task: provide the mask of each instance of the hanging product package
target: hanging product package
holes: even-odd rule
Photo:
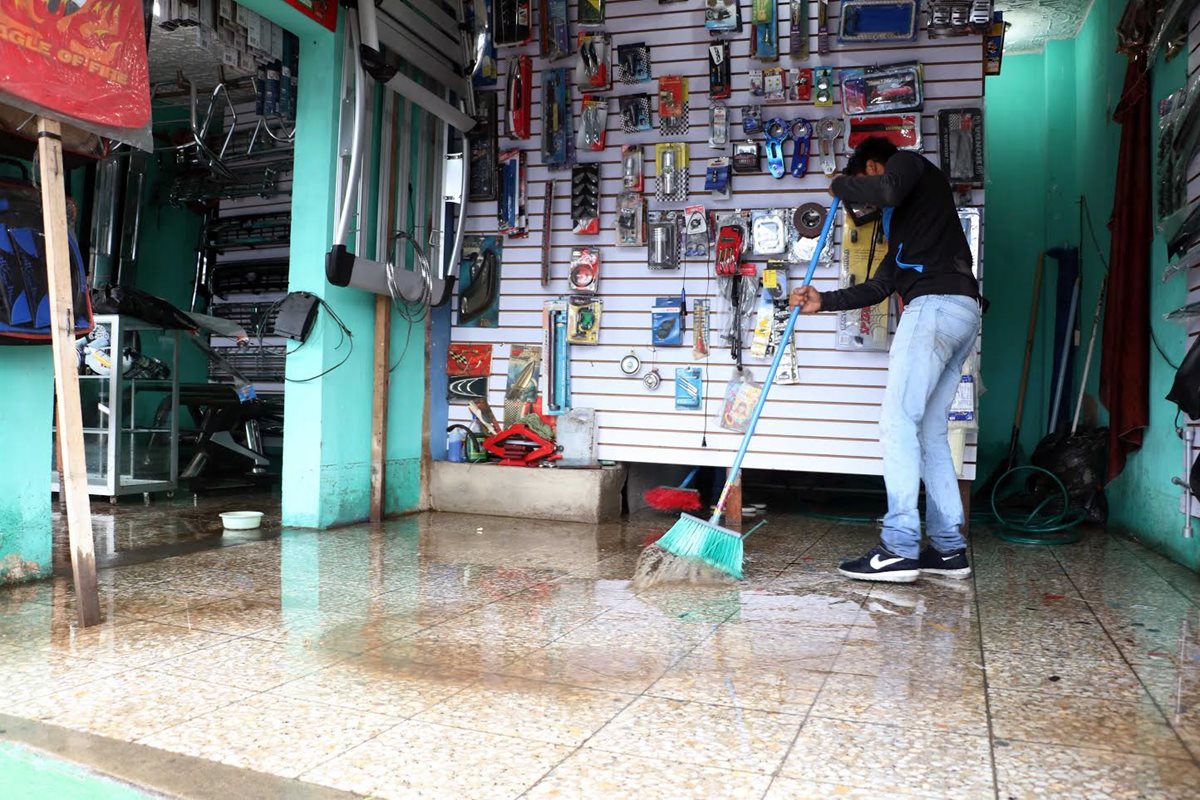
[[[573,55],[568,17],[568,0],[542,0],[540,7],[540,55],[549,61],[556,61],[571,57]]]
[[[597,345],[599,339],[602,311],[602,301],[594,298],[580,297],[570,297],[568,303],[567,341],[571,344],[582,345]]]
[[[684,316],[686,305],[686,300],[683,295],[667,297],[657,297],[652,309],[651,324],[651,345],[656,347],[665,346],[677,347],[683,345],[684,323]]]
[[[656,184],[655,197],[661,201],[686,201],[689,193],[689,165],[687,144],[683,142],[672,142],[655,144]]]
[[[633,133],[652,130],[651,113],[651,102],[648,94],[635,94],[618,97],[618,103],[620,112],[622,129],[625,133]]]
[[[577,22],[581,25],[600,25],[604,23],[606,15],[606,0],[579,0],[577,11]]]
[[[506,62],[507,82],[506,102],[507,100],[506,131],[508,138],[528,139],[531,135],[532,59],[525,54],[511,59]]]
[[[618,79],[625,84],[634,84],[647,82],[651,80],[652,66],[650,48],[643,42],[618,45],[617,53]]]
[[[905,149],[919,152],[921,148],[921,115],[916,113],[884,115],[883,114],[848,117],[846,121],[847,128],[844,138],[846,151],[851,152],[867,138],[878,137],[884,138],[900,149]]]
[[[840,70],[843,111],[847,116],[921,110],[923,106],[923,71],[919,63],[906,63],[883,67],[849,68]]]
[[[608,115],[608,98],[584,94],[581,107],[580,128],[577,134],[576,145],[578,149],[594,151],[604,151],[606,144],[606,131]]]
[[[581,89],[592,91],[606,91],[612,88],[612,78],[610,69],[611,53],[611,36],[604,32],[589,32],[585,31],[578,34],[578,58],[576,70],[576,79]]]
[[[463,327],[496,328],[498,324],[500,293],[500,281],[503,241],[500,236],[465,236],[459,270],[459,303],[456,324]]]
[[[877,220],[858,226],[848,213],[843,216],[841,288],[848,288],[862,283],[873,275],[885,256],[888,248],[881,221]],[[886,298],[879,303],[860,309],[839,311],[835,349],[842,350],[886,352],[889,346],[890,298]]]
[[[708,160],[705,175],[705,190],[710,192],[714,199],[727,200],[732,198],[731,168],[730,159],[726,157],[719,157]]]
[[[813,72],[813,87],[812,92],[814,105],[818,107],[830,107],[834,106],[833,95],[833,70],[829,67],[814,67]]]
[[[622,189],[628,191],[642,192],[644,188],[644,159],[641,145],[622,145]]]
[[[775,0],[757,0],[756,6],[763,10],[766,16],[766,21],[753,23],[753,37],[751,41],[751,57],[761,61],[776,61],[779,57],[777,6]]]
[[[942,109],[938,111],[939,151],[941,167],[952,184],[982,188],[984,179],[984,156],[983,111],[981,107],[954,109]]]
[[[0,344],[49,344],[51,340],[51,325],[49,287],[40,191],[29,184],[0,181]],[[92,307],[88,292],[84,263],[72,230],[68,227],[68,251],[71,280],[72,321],[74,336],[85,336],[93,327]]]
[[[790,0],[789,54],[796,60],[803,60],[808,58],[810,54],[809,21],[808,4],[807,0]]]
[[[599,205],[600,199],[600,186],[599,165],[594,163],[576,165],[572,171],[571,209],[573,225],[573,234],[594,235],[599,233],[600,227]]]
[[[464,3],[466,14],[466,26],[471,38],[471,50],[475,56],[472,71],[472,82],[475,87],[481,88],[496,86],[498,76],[498,59],[492,31],[493,4],[492,0],[472,0]]]
[[[665,135],[684,135],[688,132],[689,124],[688,113],[690,108],[689,103],[688,80],[686,76],[670,75],[659,77],[658,94],[659,131]]]
[[[623,191],[617,199],[616,246],[622,246],[641,247],[646,245],[646,201],[642,194],[636,191]]]
[[[470,182],[469,199],[473,201],[487,201],[496,200],[498,196],[497,158],[498,154],[497,107],[497,94],[493,92],[484,92],[479,94],[476,106],[476,125],[467,136],[469,144],[470,172]]]
[[[927,29],[930,39],[981,35],[989,33],[993,20],[993,0],[926,0],[926,8],[928,19]]]
[[[709,248],[709,238],[706,212],[702,205],[688,206],[684,211],[684,257],[690,259],[707,259]]]
[[[838,36],[839,43],[848,44],[870,42],[908,42],[915,41],[919,27],[918,0],[844,0],[841,4],[841,23]]]
[[[28,2],[5,0],[0,5],[0,89],[4,107],[0,109],[0,131],[27,140],[37,136],[37,124],[30,124],[30,116],[41,114],[64,121],[62,136],[64,150],[95,159],[106,155],[110,144],[100,137],[123,141],[147,152],[155,147],[151,135],[151,101],[146,46],[145,14],[142,0],[107,0],[103,2]]]
[[[723,150],[727,148],[729,141],[729,109],[722,101],[713,101],[709,108],[709,146],[715,149]]]
[[[754,381],[749,370],[735,370],[726,387],[723,403],[720,408],[718,423],[721,428],[743,434],[748,429],[753,410],[762,392],[762,386]]]
[[[703,373],[701,367],[693,366],[676,368],[675,375],[675,410],[695,410],[701,408],[703,396]]]
[[[806,103],[812,101],[813,77],[813,70],[810,68],[799,69],[793,70],[789,94],[789,99],[794,102],[801,102]]]
[[[542,163],[551,171],[568,168],[573,164],[575,159],[575,142],[572,130],[573,126],[570,99],[569,70],[565,68],[543,69],[542,78],[543,85],[542,102]]]
[[[568,280],[571,292],[578,295],[592,295],[597,294],[600,268],[600,251],[592,247],[577,247],[572,249],[571,260],[568,276]]]
[[[495,44],[499,46],[518,46],[526,44],[532,40],[533,18],[531,0],[492,0],[494,17],[493,34]]]
[[[499,155],[499,167],[501,190],[501,195],[498,205],[499,227],[500,232],[512,238],[520,238],[528,235],[528,222],[526,213],[527,179],[524,150],[509,150]]]
[[[724,39],[711,43],[707,49],[709,66],[709,94],[711,99],[728,99],[732,93],[731,64],[730,42]]]
[[[706,0],[705,7],[705,27],[711,33],[716,34],[730,32],[740,32],[743,28],[739,0]]]
[[[647,263],[649,268],[655,270],[671,270],[679,268],[681,261],[681,235],[683,224],[681,213],[676,211],[656,211],[648,212],[647,227],[648,244]]]

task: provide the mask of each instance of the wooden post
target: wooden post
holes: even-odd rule
[[[390,347],[392,310],[390,297],[381,294],[376,297],[375,310],[374,376],[372,412],[370,521],[378,523],[383,519],[385,508],[385,482],[387,427],[390,369]]]
[[[742,523],[743,494],[742,491],[742,479],[740,474],[737,479],[732,485],[727,499],[724,517],[726,524],[732,527],[739,527]]]
[[[100,623],[100,616],[82,426],[82,411],[75,348],[73,298],[62,155],[61,125],[56,121],[38,117],[38,146],[46,262],[47,266],[56,394],[56,407],[63,479],[60,490],[65,499],[72,567],[79,623],[85,627]]]

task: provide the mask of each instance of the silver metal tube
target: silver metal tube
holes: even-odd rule
[[[360,176],[362,153],[362,134],[365,113],[366,77],[358,53],[359,45],[357,13],[350,9],[347,13],[347,26],[355,68],[353,121],[351,137],[351,153],[350,164],[347,172],[341,208],[335,226],[333,241],[334,246],[344,245],[348,234],[350,217],[358,190],[357,184]]]

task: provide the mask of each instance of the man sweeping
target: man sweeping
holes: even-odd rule
[[[921,573],[966,579],[971,572],[962,535],[963,509],[948,439],[948,414],[959,384],[962,365],[975,346],[981,318],[981,295],[973,273],[970,249],[961,227],[950,184],[938,167],[917,153],[901,151],[885,139],[872,136],[857,146],[843,174],[834,179],[829,191],[845,204],[879,207],[889,249],[873,275],[861,284],[833,292],[820,292],[810,286],[791,291],[789,300],[804,313],[857,309],[872,306],[898,292],[905,305],[890,351],[887,383],[881,412],[884,476],[889,503],[879,545],[860,558],[841,564],[840,573],[852,579],[901,583],[915,582]],[[922,478],[926,489],[926,528],[930,544],[922,550],[918,498]]]

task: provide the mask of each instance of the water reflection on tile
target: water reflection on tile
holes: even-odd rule
[[[761,798],[771,777],[767,775],[716,767],[704,767],[681,763],[674,759],[656,758],[603,752],[584,747],[569,757],[536,785],[526,796],[531,800],[592,800],[596,798],[608,798],[612,800],[710,800],[714,798],[733,800],[748,800]]]
[[[1200,768],[1192,761],[1156,758],[1146,756],[1024,742],[1006,742],[994,750],[1000,797],[1031,798],[1111,798],[1115,800],[1142,800],[1146,798],[1162,798],[1166,800],[1188,800],[1195,797],[1200,781]]]
[[[842,674],[829,674],[812,709],[812,715],[817,716],[871,722],[884,720],[903,727],[917,727],[927,731],[943,730],[987,736],[988,724],[985,694],[982,688],[934,683],[922,677],[896,678]]]

